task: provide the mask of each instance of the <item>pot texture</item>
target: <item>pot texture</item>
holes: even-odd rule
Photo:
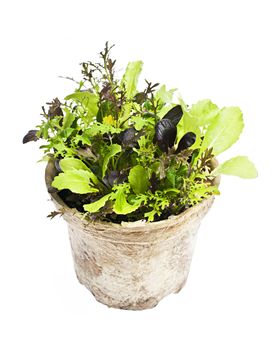
[[[181,214],[162,221],[151,223],[135,222],[118,224],[103,222],[92,222],[81,218],[81,214],[75,209],[70,209],[56,193],[50,193],[52,199],[57,209],[63,212],[63,218],[67,221],[75,269],[78,279],[94,296],[96,300],[110,307],[135,310],[147,309],[156,306],[161,299],[169,294],[179,292],[187,280],[197,232],[202,219],[208,211],[214,200],[213,196],[192,207]],[[56,173],[54,163],[50,161],[46,169],[46,182],[49,193],[51,187],[51,183]]]

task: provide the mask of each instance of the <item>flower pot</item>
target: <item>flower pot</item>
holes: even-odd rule
[[[63,212],[63,217],[68,224],[68,228],[76,274],[80,283],[87,287],[98,301],[110,307],[135,310],[147,309],[156,306],[161,299],[169,294],[179,292],[186,282],[193,253],[197,231],[200,225],[202,218],[206,215],[214,200],[213,196],[205,200],[177,216],[173,216],[166,220],[150,223],[137,222],[117,224],[105,222],[83,220],[80,213],[75,209],[70,209],[56,193],[49,193],[57,209]],[[50,161],[46,169],[46,183],[49,190],[53,178],[56,174],[54,163]]]

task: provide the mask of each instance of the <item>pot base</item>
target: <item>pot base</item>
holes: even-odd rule
[[[77,272],[77,267],[75,265],[76,276],[80,284],[84,286],[94,297],[97,301],[111,308],[121,309],[126,310],[140,311],[141,310],[151,309],[157,306],[160,301],[165,297],[173,293],[178,294],[186,284],[187,278],[174,289],[175,290],[163,295],[159,295],[158,297],[150,297],[144,296],[140,298],[140,293],[136,294],[135,298],[131,296],[128,301],[127,299],[118,301],[113,298],[105,293],[99,288],[94,286],[89,286],[88,282],[82,279],[79,276]],[[134,298],[134,302],[132,301]]]
[[[158,304],[166,295],[161,297],[158,299],[154,297],[150,297],[146,299],[139,299],[134,302],[134,303],[126,301],[117,303],[114,299],[109,296],[105,294],[99,289],[94,287],[91,289],[85,285],[85,283],[80,280],[78,276],[77,277],[77,278],[80,284],[81,284],[89,290],[96,300],[98,302],[110,308],[113,308],[125,310],[139,311],[149,309],[151,309],[157,306]],[[187,282],[185,280],[173,293],[176,294],[180,292]],[[172,292],[171,293],[168,294],[172,294]]]

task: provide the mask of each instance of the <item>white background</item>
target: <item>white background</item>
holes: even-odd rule
[[[15,349],[121,349],[208,349],[212,350],[241,349],[274,349],[274,299],[273,158],[273,126],[274,61],[273,40],[274,26],[272,1],[263,0],[257,1],[174,1],[80,1],[15,1],[9,0],[1,4],[0,18],[1,52],[0,56],[1,112],[1,170],[0,301],[0,348],[4,350]],[[40,122],[40,106],[57,95],[61,98],[73,90],[74,86],[71,82],[59,79],[58,74],[78,77],[81,61],[95,58],[106,40],[116,44],[113,55],[118,58],[118,65],[122,70],[128,61],[141,59],[145,62],[143,78],[166,84],[169,88],[177,87],[189,105],[203,98],[210,98],[220,106],[235,105],[242,107],[246,125],[241,140],[220,158],[225,159],[237,154],[248,155],[256,164],[259,171],[259,179],[246,181],[230,177],[222,178],[221,193],[201,227],[187,285],[180,294],[168,296],[155,309],[139,312],[110,309],[96,302],[90,293],[78,283],[74,274],[65,222],[61,219],[50,220],[45,217],[54,208],[48,199],[43,180],[44,164],[35,162],[42,156],[37,144],[21,145],[23,135]]]

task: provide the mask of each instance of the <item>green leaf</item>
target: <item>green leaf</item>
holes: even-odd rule
[[[215,186],[207,186],[207,187],[203,184],[200,186],[196,186],[191,194],[191,197],[192,195],[194,199],[195,198],[199,200],[203,198],[207,195],[218,195],[220,194],[219,189]]]
[[[142,70],[143,62],[141,61],[136,61],[132,62],[129,62],[127,66],[126,70],[122,79],[121,84],[125,84],[126,88],[126,94],[128,99],[132,99],[135,95],[137,91],[137,87],[139,76]],[[127,103],[124,107],[122,115],[120,118],[120,125],[128,119],[131,111],[131,103]]]
[[[172,168],[171,168],[167,170],[166,177],[169,183],[172,187],[173,188],[177,187],[176,186],[176,170]]]
[[[124,186],[118,186],[116,193],[112,195],[113,200],[115,197],[115,202],[113,208],[114,212],[117,214],[125,215],[137,210],[141,203],[140,202],[136,202],[138,203],[132,205],[127,202],[126,195],[126,190]]]
[[[128,98],[131,98],[136,94],[137,90],[138,79],[140,74],[142,70],[143,62],[141,61],[136,61],[132,62],[129,62],[127,66],[126,70],[122,79],[122,83],[125,83]]]
[[[130,170],[128,178],[130,184],[135,194],[145,193],[147,191],[149,184],[148,176],[146,171],[144,167],[140,165],[136,165]]]
[[[159,212],[154,209],[150,211],[145,213],[144,216],[145,217],[147,218],[148,222],[152,222],[154,221],[154,217],[157,213],[158,215],[158,213]]]
[[[66,155],[69,156],[73,156],[71,155],[75,154],[75,149],[71,148],[67,146],[66,145],[62,140],[57,141],[57,140],[52,143],[53,146],[55,150],[55,155],[61,155],[62,157]],[[53,139],[52,140],[53,142]]]
[[[90,172],[89,172],[85,170],[79,170],[73,169],[75,170],[70,170],[64,173],[60,173],[59,175],[55,177],[51,185],[59,190],[68,189],[75,193],[83,194],[88,193],[98,192],[98,189],[95,188],[90,186]]]
[[[109,160],[122,150],[120,145],[116,144],[111,144],[113,145],[108,146],[107,152],[105,153],[102,166],[102,177],[104,177],[108,166]]]
[[[48,155],[44,155],[41,159],[36,162],[38,163],[43,162],[47,162],[52,158]]]
[[[165,85],[162,85],[157,92],[156,91],[155,98],[156,100],[160,100],[160,102],[165,103],[172,103],[173,96],[174,92],[178,89],[175,89],[167,90]]]
[[[90,170],[81,160],[74,158],[65,158],[61,160],[60,161],[60,166],[63,172],[66,172],[72,170],[83,170],[90,171]]]
[[[176,188],[167,188],[169,189],[165,189],[164,192],[163,190],[164,194],[169,193],[175,193],[176,194],[181,193],[179,192],[181,191]]]
[[[242,114],[241,110],[237,107],[224,107],[220,112],[219,116],[215,118],[209,126],[205,134],[203,142],[201,148],[201,153],[208,148],[213,148],[213,154],[217,155],[223,152],[234,144],[238,139],[243,129],[244,125]]]
[[[161,163],[159,162],[161,161],[155,161],[154,163],[150,165],[150,170],[152,175],[153,171],[155,173],[157,173],[159,169]]]
[[[60,166],[63,172],[67,172],[73,170],[84,170],[89,172],[89,176],[92,181],[95,185],[99,183],[99,181],[95,174],[80,160],[75,158],[65,158],[61,160],[60,161]]]
[[[106,203],[110,198],[112,194],[113,193],[109,193],[98,200],[89,204],[87,204],[83,206],[85,211],[93,213],[98,212]]]
[[[181,139],[187,132],[192,132],[196,135],[196,139],[195,143],[191,146],[191,149],[194,149],[200,145],[201,137],[201,132],[198,119],[193,117],[189,110],[187,108],[184,102],[180,97],[179,101],[183,111],[183,116],[177,125],[177,133],[176,144],[177,146]]]
[[[212,173],[214,176],[221,174],[231,175],[238,176],[242,178],[247,179],[256,178],[258,175],[257,171],[253,163],[245,156],[237,156],[219,165]]]
[[[75,129],[71,128],[65,128],[67,129],[63,129],[60,133],[59,135],[63,138],[66,139],[72,134]]]
[[[199,126],[205,126],[209,124],[218,114],[219,112],[219,108],[213,103],[208,99],[203,100],[199,101],[195,104],[193,104],[190,110],[190,114],[195,118],[199,121],[198,122]]]
[[[84,133],[81,135],[77,134],[74,140],[76,145],[77,144],[78,145],[80,141],[83,145],[89,145],[89,146],[91,145],[91,141],[89,137]]]
[[[91,127],[85,130],[85,135],[89,137],[92,137],[98,134],[101,134],[110,133],[112,134],[119,133],[123,130],[122,129],[114,127],[115,126],[98,123],[93,123]]]
[[[155,119],[151,117],[147,117],[145,118],[140,115],[136,116],[131,117],[131,122],[135,123],[134,124],[135,129],[138,131],[142,130],[144,127],[149,126],[153,127],[155,123]]]
[[[96,116],[98,111],[98,105],[99,99],[98,95],[86,91],[80,92],[80,91],[69,95],[65,97],[65,100],[72,100],[76,102],[76,103],[80,103],[87,111],[88,120],[92,120],[92,117]]]
[[[66,108],[64,109],[65,113],[65,114],[62,127],[64,129],[71,127],[71,126],[75,119],[75,116]]]

